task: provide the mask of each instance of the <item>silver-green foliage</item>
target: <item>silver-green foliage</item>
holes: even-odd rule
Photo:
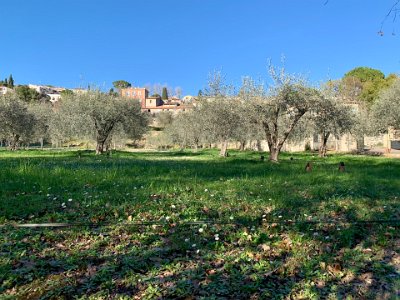
[[[33,138],[37,121],[34,114],[28,110],[28,105],[20,100],[18,96],[12,93],[7,93],[6,95],[0,96],[0,138],[8,141],[11,150],[16,150],[20,143],[29,143]]]
[[[352,110],[352,106],[341,101],[341,97],[331,86],[327,85],[321,89],[321,96],[320,100],[315,107],[310,113],[310,118],[311,120],[313,133],[319,134],[321,138],[321,143],[319,151],[321,156],[325,156],[327,148],[326,148],[328,139],[331,135],[338,138],[343,134],[352,130],[356,124],[356,112]]]
[[[178,115],[169,126],[167,126],[165,130],[165,134],[170,137],[170,141],[175,144],[179,144],[180,148],[191,147],[197,149],[202,141],[204,141],[204,132],[201,119],[196,108],[194,108],[194,111],[184,112]]]
[[[36,103],[32,103],[28,105],[28,111],[35,116],[35,123],[33,137],[33,141],[39,141],[43,147],[44,140],[49,138],[49,126],[50,120],[54,114],[53,109],[51,102],[38,102]]]
[[[113,136],[125,136],[134,139],[140,138],[147,130],[148,119],[146,115],[141,112],[140,103],[137,101],[114,96],[97,91],[89,91],[88,93],[82,94],[75,94],[64,98],[60,103],[56,110],[55,115],[50,124],[50,129],[51,135],[54,140],[67,140],[81,138],[96,140],[96,153],[101,154],[107,145],[111,140]]]
[[[305,114],[312,110],[319,102],[321,97],[317,90],[308,86],[304,79],[298,76],[286,74],[284,68],[278,69],[271,65],[269,68],[269,74],[272,81],[268,88],[264,88],[264,83],[256,83],[252,80],[248,80],[246,89],[249,93],[247,100],[251,109],[249,116],[254,123],[261,127],[269,147],[269,159],[272,161],[278,161],[279,154],[283,146],[288,139],[295,131],[295,129]]]
[[[389,126],[399,129],[400,127],[400,81],[398,78],[390,87],[382,92],[379,97],[377,102],[372,106],[372,111],[374,118],[374,126],[376,130],[382,131],[386,131]]]

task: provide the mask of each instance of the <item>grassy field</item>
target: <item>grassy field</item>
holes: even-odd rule
[[[91,152],[83,152],[82,158],[75,152],[38,151],[0,152],[0,224],[6,225],[0,228],[0,299],[340,299],[395,299],[400,296],[400,222],[364,223],[365,220],[400,220],[400,160],[346,155],[321,159],[311,154],[284,154],[279,164],[261,162],[257,152],[232,152],[229,158],[219,158],[214,150],[198,152],[116,153],[110,157],[96,156]],[[14,223],[42,223],[67,222],[76,225],[68,228],[13,228]],[[308,160],[312,162],[313,170],[309,174],[303,169]],[[339,161],[345,162],[346,172],[338,172]]]

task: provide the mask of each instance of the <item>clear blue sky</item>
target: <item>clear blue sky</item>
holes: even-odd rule
[[[279,65],[281,54],[286,56],[286,66],[289,72],[306,74],[313,83],[339,77],[356,66],[368,66],[382,70],[385,74],[400,72],[400,19],[395,24],[389,19],[384,26],[385,35],[381,37],[377,33],[384,17],[395,0],[329,0],[328,4],[324,5],[325,0],[114,0],[13,0],[2,2],[0,8],[1,31],[0,38],[0,78],[8,77],[11,72],[17,84],[49,84],[71,88],[91,84],[107,88],[111,87],[114,80],[124,79],[136,86],[159,83],[182,87],[184,94],[196,94],[206,83],[210,70],[222,68],[229,82],[239,83],[242,76],[267,77],[266,67],[268,59]],[[392,36],[393,27],[398,32],[398,36]]]

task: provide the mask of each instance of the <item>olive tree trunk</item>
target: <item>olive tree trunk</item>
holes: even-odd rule
[[[219,155],[223,157],[227,157],[228,155],[227,149],[228,147],[228,142],[229,141],[225,140],[222,142],[221,149]]]
[[[357,150],[359,151],[363,151],[364,149],[364,135],[362,134],[358,135],[356,138]]]
[[[326,133],[322,133],[321,136],[321,144],[319,148],[319,156],[322,157],[326,157],[327,149],[327,142],[330,135],[330,132]]]
[[[9,142],[9,149],[12,151],[14,151],[18,149],[20,136],[17,134],[13,134],[12,138]]]
[[[105,149],[105,145],[106,139],[105,139],[101,137],[97,137],[96,142],[96,155],[102,154],[103,153]]]
[[[240,141],[239,149],[240,151],[244,151],[245,149],[246,141],[244,140],[245,141]]]

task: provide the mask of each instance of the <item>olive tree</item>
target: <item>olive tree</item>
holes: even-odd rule
[[[198,108],[194,108],[193,111],[185,112],[178,115],[168,127],[167,126],[164,132],[170,137],[170,139],[173,143],[178,144],[182,148],[189,147],[193,147],[196,152],[200,144],[206,140],[206,133],[203,126],[203,121],[201,116],[198,112]]]
[[[312,109],[320,100],[320,93],[315,89],[308,86],[303,79],[297,76],[286,74],[284,68],[278,69],[270,65],[269,69],[269,73],[273,83],[265,90],[263,84],[259,84],[252,88],[248,101],[252,108],[252,112],[250,118],[261,126],[269,147],[269,160],[273,162],[278,162],[279,154],[283,146],[288,139],[303,116]]]
[[[62,100],[51,123],[51,131],[53,139],[89,138],[96,141],[96,154],[100,154],[104,152],[107,146],[111,141],[112,135],[118,133],[124,133],[134,139],[142,136],[147,128],[148,120],[147,116],[141,112],[140,103],[136,100],[127,99],[104,93],[97,91],[89,91],[88,93],[82,94],[74,94]]]
[[[0,138],[7,140],[9,143],[9,148],[12,150],[17,150],[21,142],[29,142],[33,137],[35,131],[36,121],[35,115],[28,110],[28,105],[24,102],[20,100],[18,96],[12,93],[7,93],[6,95],[0,96]]]
[[[312,127],[314,132],[318,133],[320,135],[321,141],[319,149],[319,156],[324,157],[326,156],[328,138],[333,135],[338,139],[343,134],[351,131],[355,123],[355,116],[350,107],[341,102],[339,98],[334,96],[330,92],[326,90],[322,92],[323,96],[315,108],[311,113]]]
[[[169,111],[163,111],[156,114],[155,121],[156,126],[163,128],[171,124],[174,118],[173,114]]]
[[[35,123],[34,132],[33,136],[34,140],[40,142],[41,148],[43,148],[43,144],[45,139],[49,137],[49,126],[50,120],[54,114],[51,102],[41,102],[29,104],[28,109],[35,117]]]
[[[202,94],[202,96],[197,105],[197,112],[201,119],[202,127],[207,137],[207,142],[212,143],[221,143],[220,156],[226,157],[228,154],[227,150],[229,141],[234,140],[237,130],[240,125],[240,111],[238,106],[240,102],[234,94],[232,86],[225,83],[225,77],[220,70],[210,73],[207,86]]]
[[[205,101],[199,105],[198,113],[201,117],[202,127],[207,137],[206,140],[210,143],[220,143],[221,146],[219,155],[224,157],[228,156],[228,142],[236,139],[237,130],[241,124],[240,121],[240,112],[237,105],[237,99],[233,98],[219,98],[215,99],[210,99]]]
[[[190,112],[180,114],[174,121],[171,126],[167,127],[165,131],[169,133],[173,141],[182,147],[190,146],[197,150],[201,143],[221,143],[220,156],[226,157],[229,154],[227,150],[229,141],[236,141],[239,127],[241,123],[240,114],[238,107],[239,102],[235,98],[231,98],[218,96],[213,98],[202,99],[200,103]]]
[[[261,151],[261,141],[264,137],[262,127],[253,113],[251,100],[264,94],[264,86],[263,82],[258,82],[254,81],[251,77],[246,76],[242,78],[242,84],[238,93],[237,97],[238,101],[237,108],[239,112],[239,118],[240,124],[237,129],[235,134],[235,138],[239,141],[240,145],[240,150],[244,150],[246,142],[249,141],[255,140],[257,143],[258,150]]]
[[[377,102],[372,106],[372,114],[374,117],[374,125],[375,129],[382,132],[387,130],[390,126],[396,129],[400,129],[400,79],[397,79],[389,88],[381,92]]]

